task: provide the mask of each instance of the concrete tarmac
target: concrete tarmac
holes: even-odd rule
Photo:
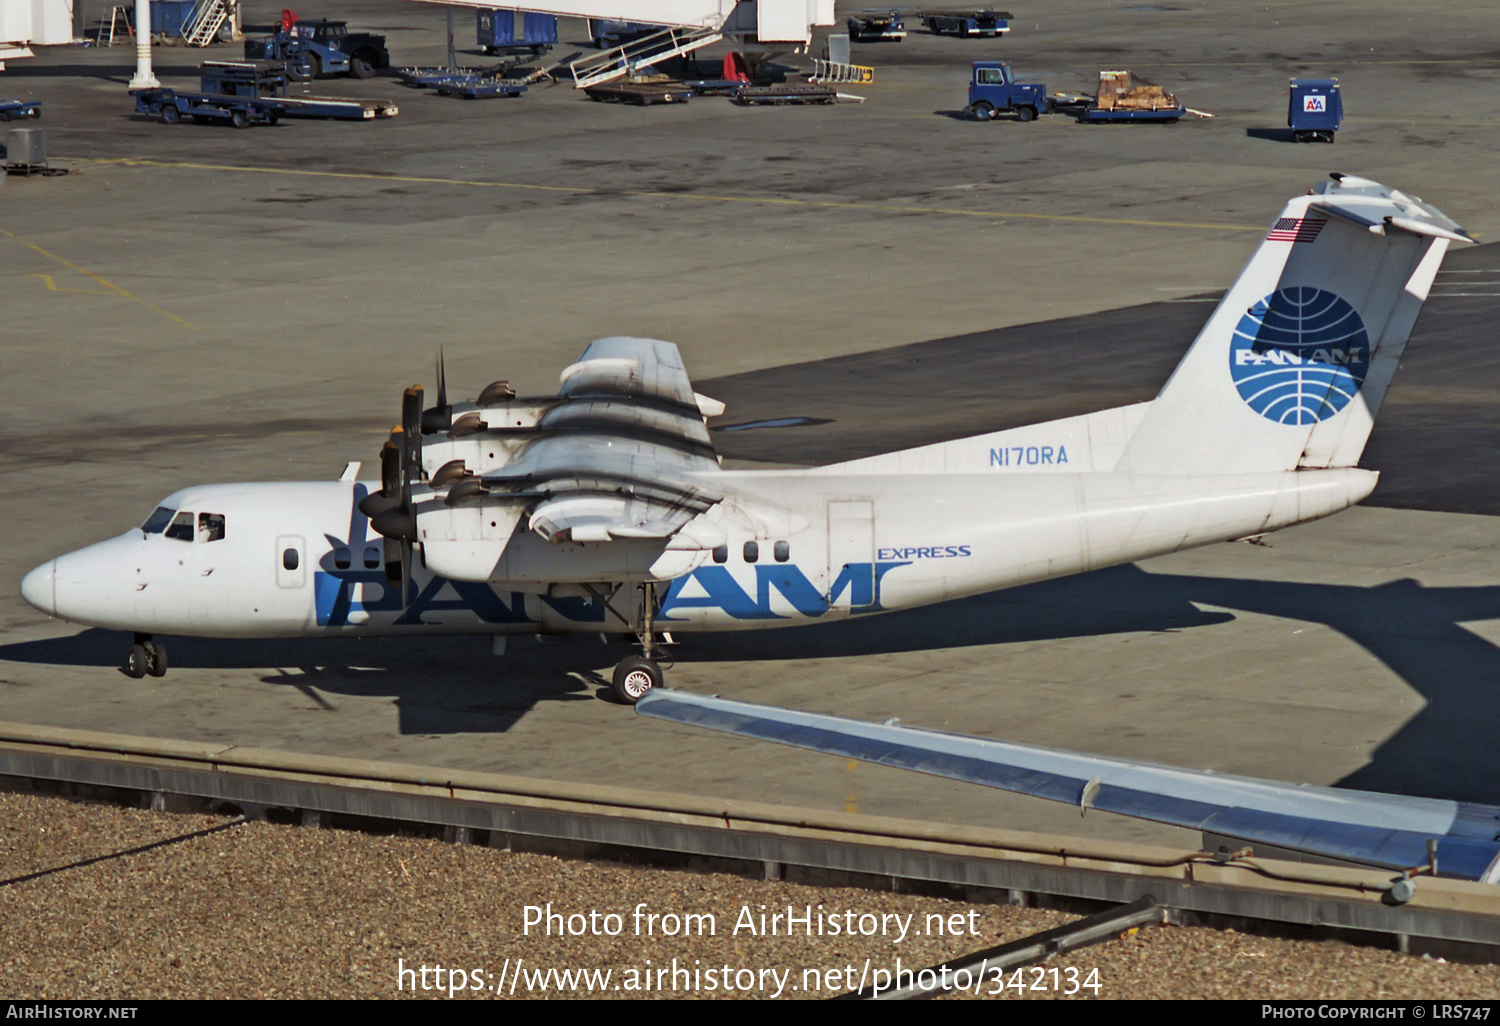
[[[43,99],[48,153],[70,176],[8,180],[0,190],[0,265],[7,355],[0,391],[0,511],[10,542],[0,553],[0,719],[409,761],[940,820],[1187,844],[1190,834],[641,720],[598,695],[623,646],[515,641],[504,660],[489,656],[487,640],[262,642],[170,640],[170,676],[133,682],[117,671],[127,638],[50,621],[20,601],[19,578],[38,562],[137,524],[161,496],[193,482],[334,477],[348,458],[373,466],[405,384],[427,380],[440,343],[455,395],[504,377],[525,391],[547,391],[592,337],[633,333],[677,341],[700,390],[730,402],[726,424],[800,415],[828,424],[717,433],[720,449],[737,460],[808,464],[1112,405],[1153,395],[1283,202],[1335,169],[1374,177],[1429,199],[1482,238],[1500,237],[1493,195],[1497,114],[1475,100],[1500,75],[1492,12],[1434,7],[1414,35],[1411,4],[1281,4],[1150,10],[1094,2],[1047,4],[998,42],[925,37],[854,50],[878,72],[861,106],[742,110],[716,98],[645,110],[588,103],[563,83],[511,100],[464,101],[404,89],[393,79],[319,81],[318,93],[396,97],[401,116],[371,124],[297,122],[240,131],[135,118],[124,89],[133,62],[128,49],[54,49],[0,73],[0,94]],[[1270,537],[864,622],[684,641],[671,684],[759,701],[1280,779],[1497,802],[1492,693],[1500,672],[1500,513],[1489,467],[1500,373],[1489,345],[1500,286],[1493,249],[1452,257],[1424,315],[1365,462],[1388,473],[1372,506]],[[1054,90],[1084,91],[1101,66],[1128,66],[1218,117],[1166,126],[1087,127],[1057,116],[1029,125],[959,119],[969,61],[993,56]],[[397,64],[440,62],[443,15],[425,5],[367,0],[340,6],[355,26],[388,32]],[[1338,75],[1349,116],[1334,148],[1283,140],[1288,77]],[[190,84],[200,53],[158,47],[158,73],[167,84]],[[252,3],[250,21],[270,23],[277,11]],[[563,54],[581,33],[565,21]]]

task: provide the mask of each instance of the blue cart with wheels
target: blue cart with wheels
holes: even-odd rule
[[[1339,85],[1337,79],[1292,79],[1290,89],[1288,124],[1295,142],[1323,141],[1332,144],[1335,140],[1335,134],[1340,126],[1343,112]]]

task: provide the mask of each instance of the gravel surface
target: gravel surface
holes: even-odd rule
[[[446,995],[449,983],[509,992],[518,960],[523,970],[513,996],[556,995],[558,985],[528,987],[526,974],[537,969],[611,969],[608,996],[636,996],[651,970],[651,995],[724,996],[725,966],[736,997],[774,994],[781,973],[783,996],[805,995],[817,970],[820,993],[840,992],[865,969],[913,968],[1062,924],[1073,917],[1053,911],[969,904],[924,897],[592,863],[416,839],[149,812],[18,794],[0,794],[0,992],[13,999],[228,997],[369,998]],[[1098,996],[1118,998],[1492,998],[1500,993],[1500,967],[1452,964],[1330,942],[1295,942],[1206,929],[1169,927],[1144,930],[1050,963],[1065,987],[1072,967],[1080,984],[1097,968]],[[885,936],[767,936],[734,927],[745,909],[754,918],[790,907],[848,921],[844,913],[885,915]],[[596,911],[600,935],[552,936],[525,927],[526,906],[566,915]],[[636,936],[634,910],[644,902],[644,914],[713,914],[715,936],[664,936],[674,922],[657,918],[649,935]],[[929,915],[962,928],[957,935],[924,936]],[[437,991],[437,965],[465,971]],[[1055,997],[1049,971],[1028,997]],[[913,916],[905,940],[894,916]],[[398,992],[398,966],[414,970]]]

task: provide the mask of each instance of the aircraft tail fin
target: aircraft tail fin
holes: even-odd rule
[[[1336,174],[1306,195],[1292,198],[1152,405],[1121,456],[1120,470],[1159,474],[1251,473],[1356,466],[1419,312],[1450,241],[1473,242],[1458,225],[1429,204],[1370,180]]]

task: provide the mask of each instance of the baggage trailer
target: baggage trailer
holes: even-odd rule
[[[879,42],[886,41],[895,42],[904,39],[907,33],[901,15],[895,11],[884,13],[869,13],[857,14],[847,19],[848,36],[852,42]]]
[[[695,94],[694,90],[685,84],[675,83],[637,83],[625,81],[614,81],[586,87],[584,92],[593,101],[630,103],[641,106],[670,103],[687,103]]]
[[[732,102],[742,106],[773,105],[781,106],[792,105],[822,105],[838,103],[838,94],[836,89],[822,85],[804,85],[744,86],[732,95]]]
[[[39,119],[41,114],[41,101],[25,101],[5,99],[0,99],[0,121],[8,122],[17,119]]]
[[[517,81],[508,81],[494,76],[482,74],[440,73],[418,76],[415,80],[416,84],[432,88],[440,95],[454,95],[467,99],[510,97],[519,96],[527,91],[527,85]]]
[[[1013,16],[1009,11],[997,12],[990,8],[968,11],[924,12],[919,15],[921,22],[931,34],[938,35],[947,34],[962,37],[996,37],[1009,32],[1010,28],[1009,22]]]
[[[1005,112],[1014,113],[1017,120],[1026,123],[1051,110],[1045,85],[1016,83],[1009,62],[993,61],[972,62],[967,109],[970,115],[979,120],[990,120]]]
[[[360,120],[394,116],[399,108],[385,101],[323,97],[290,97],[286,96],[287,67],[281,62],[238,61],[205,61],[201,67],[200,92],[183,92],[163,87],[132,91],[138,113],[159,116],[164,123],[175,124],[185,116],[199,122],[221,122],[241,129],[253,124],[275,125],[282,117]]]
[[[1085,107],[1078,116],[1083,123],[1145,122],[1175,123],[1188,111],[1172,93],[1125,70],[1102,70],[1099,74],[1099,88],[1094,103]]]
[[[1338,81],[1334,79],[1292,79],[1290,87],[1288,122],[1294,142],[1322,141],[1332,144],[1342,119],[1343,111]]]

